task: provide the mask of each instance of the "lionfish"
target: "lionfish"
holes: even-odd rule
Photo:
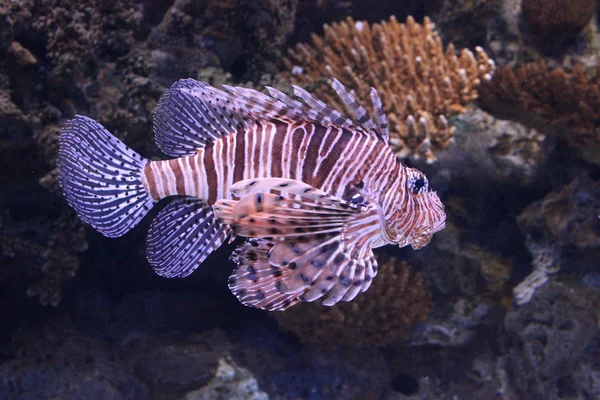
[[[67,200],[83,221],[108,237],[121,236],[135,226],[159,199],[171,196],[180,196],[161,210],[151,224],[147,238],[147,259],[158,275],[170,277],[188,277],[220,244],[239,235],[248,239],[234,251],[231,258],[237,265],[228,281],[229,288],[243,304],[266,310],[284,310],[302,301],[311,302],[324,297],[323,305],[331,306],[340,301],[349,301],[368,289],[378,269],[372,249],[389,244],[421,248],[429,242],[433,234],[446,226],[444,208],[437,194],[429,189],[427,178],[420,171],[403,166],[388,146],[389,130],[378,92],[372,88],[371,97],[375,112],[374,120],[340,82],[334,79],[332,86],[355,118],[355,122],[298,87],[294,87],[295,99],[272,87],[267,87],[269,95],[247,88],[224,86],[226,92],[192,79],[182,79],[173,84],[162,97],[155,111],[153,128],[157,146],[173,160],[149,161],[129,148],[92,119],[79,115],[68,122],[61,133],[58,161],[59,182]]]

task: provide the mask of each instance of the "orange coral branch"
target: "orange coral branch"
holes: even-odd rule
[[[307,85],[316,84],[315,92],[322,99],[341,110],[343,106],[325,80],[334,77],[352,89],[363,105],[370,109],[370,88],[375,87],[380,93],[391,129],[391,142],[400,158],[410,156],[419,157],[423,156],[429,161],[436,160],[432,150],[446,148],[451,141],[453,130],[448,124],[447,117],[465,112],[472,101],[478,97],[476,89],[482,80],[490,79],[495,67],[482,48],[477,48],[475,54],[465,48],[457,55],[452,44],[445,49],[431,21],[427,16],[421,26],[411,17],[402,25],[393,16],[389,21],[371,25],[349,18],[342,22],[324,26],[324,37],[312,35],[312,44],[300,44],[289,50],[289,57],[285,63],[296,83]]]

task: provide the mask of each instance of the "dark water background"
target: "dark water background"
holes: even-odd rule
[[[600,116],[600,87],[595,77],[600,42],[595,1],[441,0],[408,1],[262,0],[117,0],[0,0],[0,399],[600,399]],[[542,80],[528,83],[542,87],[533,97],[500,98],[488,86],[464,113],[450,117],[456,141],[452,148],[436,151],[438,162],[431,164],[409,158],[403,162],[424,169],[446,206],[449,226],[422,250],[382,248],[375,255],[394,273],[379,276],[379,286],[361,295],[367,299],[332,312],[318,305],[279,315],[243,307],[226,287],[233,264],[228,258],[240,241],[221,247],[189,278],[171,281],[156,276],[145,259],[145,235],[153,216],[168,202],[160,203],[139,226],[122,238],[108,239],[79,222],[58,191],[55,170],[58,132],[65,121],[77,113],[96,119],[145,157],[162,157],[152,139],[151,115],[159,97],[175,80],[186,77],[259,89],[266,84],[284,88],[292,78],[283,61],[288,49],[323,33],[323,25],[349,17],[374,23],[394,15],[402,23],[411,14],[419,23],[428,15],[435,24],[445,46],[452,42],[458,49],[481,46],[498,67],[514,70],[527,63],[544,61],[548,70],[571,74],[577,64],[590,79],[574,90],[576,101],[560,102],[573,95],[569,81],[558,92]],[[547,282],[522,286],[537,270]],[[537,287],[526,301],[518,301],[524,287]],[[491,81],[498,89],[506,81]],[[574,107],[566,119],[562,110]]]

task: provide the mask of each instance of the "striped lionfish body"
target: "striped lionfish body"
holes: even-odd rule
[[[137,224],[157,200],[177,195],[157,216],[151,225],[147,241],[147,259],[158,274],[167,277],[185,277],[192,273],[205,258],[226,240],[240,236],[248,238],[231,256],[237,265],[227,283],[243,304],[269,310],[283,310],[301,301],[313,301],[323,297],[325,306],[351,300],[360,292],[367,290],[378,269],[371,249],[387,244],[410,245],[416,249],[423,247],[446,224],[443,206],[435,192],[429,190],[426,177],[420,172],[402,165],[387,145],[389,134],[380,99],[374,89],[371,94],[377,117],[373,120],[336,79],[332,86],[356,117],[355,123],[296,86],[293,91],[300,101],[270,87],[268,95],[249,89],[228,87],[223,91],[190,79],[177,81],[165,94],[155,111],[154,130],[158,147],[174,159],[150,162],[132,151],[93,120],[80,116],[68,122],[61,134],[58,164],[60,183],[67,199],[84,221],[108,237],[120,236]]]

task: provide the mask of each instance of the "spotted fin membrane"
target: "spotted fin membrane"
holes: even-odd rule
[[[230,277],[229,285],[234,294],[246,305],[268,310],[285,310],[300,301],[314,301],[325,296],[324,305],[333,305],[340,301],[351,301],[359,292],[367,290],[377,272],[377,265],[370,247],[368,226],[373,226],[373,218],[378,218],[377,211],[371,207],[354,204],[327,194],[302,182],[289,179],[267,178],[237,182],[230,190],[241,200],[219,200],[214,207],[217,217],[230,226],[236,234],[252,238],[237,250],[232,258],[238,265]]]
[[[76,211],[82,220],[93,227],[107,237],[119,237],[139,223],[154,204],[153,200],[144,188],[142,181],[142,173],[147,161],[108,132],[102,125],[85,116],[77,116],[65,125],[59,138],[59,149],[57,161],[59,184],[67,201]]]
[[[199,200],[192,198],[175,199],[162,210],[152,222],[147,238],[147,259],[157,274],[169,278],[177,277],[182,278],[192,273],[204,260],[210,253],[221,245],[229,235],[231,231],[229,227],[218,222],[214,216],[212,208]]]

